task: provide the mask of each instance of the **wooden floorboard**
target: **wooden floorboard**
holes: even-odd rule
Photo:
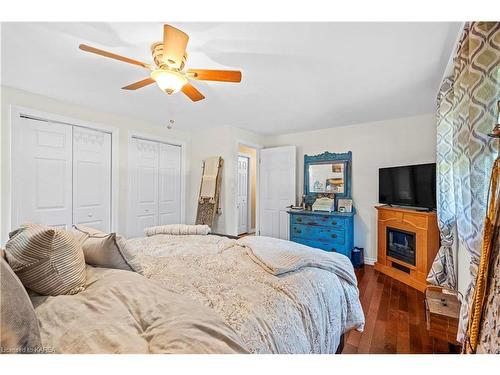
[[[426,328],[424,298],[424,294],[400,282],[374,270],[373,266],[365,266],[356,271],[360,293],[360,299],[366,319],[364,333],[352,330],[345,336],[344,354],[364,354],[368,353],[391,354],[415,354],[438,353],[449,353],[447,342],[435,341],[429,336]]]

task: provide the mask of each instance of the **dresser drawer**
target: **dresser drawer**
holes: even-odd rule
[[[345,246],[333,244],[331,243],[326,243],[292,236],[291,241],[295,242],[311,247],[316,248],[330,252],[336,252],[347,256],[350,257],[350,253],[345,247]]]
[[[298,237],[315,241],[326,242],[343,245],[345,242],[345,234],[344,230],[325,227],[319,226],[315,226],[296,224],[292,224],[291,229],[290,235],[294,237]]]
[[[319,215],[315,216],[311,215],[291,215],[291,220],[292,224],[299,224],[321,226],[326,226],[331,227],[337,229],[343,229],[345,225],[345,220],[342,218],[338,218],[325,215]]]

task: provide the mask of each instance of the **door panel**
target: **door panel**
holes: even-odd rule
[[[159,148],[159,225],[172,224],[180,223],[181,217],[180,213],[181,209],[180,205],[181,197],[181,147],[167,144],[160,143]]]
[[[137,236],[143,236],[144,232],[144,228],[157,225],[158,221],[158,176],[159,154],[159,144],[154,142],[133,138],[132,141],[130,173],[131,174],[129,199],[131,200],[131,209],[128,235],[132,237]]]
[[[238,234],[240,234],[248,232],[248,188],[249,166],[249,158],[242,156],[238,156],[238,194],[237,198],[238,220]]]
[[[65,125],[19,117],[15,122],[16,126],[13,132],[13,148],[12,152],[13,170],[13,214],[12,227],[15,228],[24,222],[34,222],[64,228],[70,228],[72,223],[72,127]]]
[[[296,178],[296,146],[286,146],[261,150],[260,162],[261,164],[260,171],[260,234],[266,236],[274,237],[284,239],[289,239],[289,226],[287,210],[287,206],[295,203],[296,198],[295,194]]]
[[[73,222],[76,224],[81,224],[93,227],[104,232],[109,232],[111,223],[111,135],[103,132],[79,127],[73,127]]]

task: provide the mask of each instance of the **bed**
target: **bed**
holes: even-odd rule
[[[250,353],[335,353],[340,343],[342,335],[352,329],[363,330],[364,318],[352,265],[346,257],[334,253],[336,266],[333,270],[318,264],[295,267],[294,272],[285,272],[275,277],[248,249],[254,245],[261,248],[264,254],[281,246],[283,251],[288,253],[293,249],[310,254],[316,259],[326,253],[291,242],[262,237],[247,238],[240,240],[211,235],[158,235],[127,240],[129,251],[135,254],[135,260],[140,264],[145,277],[162,285],[166,290],[183,295],[216,312],[226,324],[234,330]]]
[[[133,255],[133,262],[141,272],[86,266],[86,280],[84,290],[74,294],[47,296],[29,293],[38,323],[44,351],[60,353],[328,353],[338,353],[343,335],[351,329],[363,330],[364,317],[359,298],[355,275],[350,261],[342,255],[328,253],[299,244],[265,237],[248,237],[240,240],[212,235],[156,235],[126,240],[126,252]]]
[[[219,318],[212,310],[176,293],[170,292],[156,283],[151,281],[136,273],[128,271],[87,266],[86,290],[74,295],[42,296],[32,293],[30,297],[38,320],[44,351],[49,353],[136,354],[162,353],[179,354],[224,354],[247,353],[244,345],[236,333]]]

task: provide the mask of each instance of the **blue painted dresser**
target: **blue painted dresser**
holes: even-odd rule
[[[344,153],[333,153],[327,152],[317,155],[304,155],[304,205],[310,209],[317,198],[328,197],[334,199],[333,211],[289,210],[290,220],[290,240],[298,243],[332,252],[337,252],[351,258],[351,252],[354,246],[354,216],[356,211],[352,203],[351,192],[351,172],[352,155],[351,151]],[[344,202],[342,207],[339,199],[351,201],[351,209],[347,209]]]
[[[304,211],[306,210],[288,210],[290,217],[290,240],[298,243],[332,252],[338,252],[351,258],[351,252],[354,246],[354,242],[353,238],[354,232],[354,227],[353,220],[355,212],[348,213],[338,212]]]

